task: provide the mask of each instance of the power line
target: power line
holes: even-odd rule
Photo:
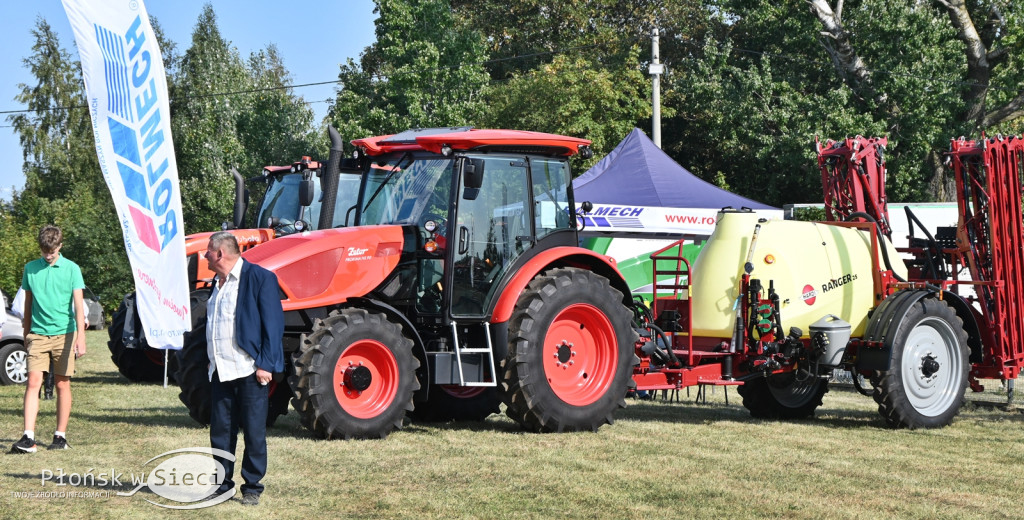
[[[566,54],[577,51],[607,46],[609,43],[596,43],[562,49],[484,60],[476,63],[436,67],[432,71],[456,70],[466,66],[483,66],[505,62],[531,59],[539,57]],[[186,95],[173,98],[170,101],[226,97],[264,92],[269,92],[342,83],[341,79],[335,80],[247,89],[204,94]],[[864,69],[869,73],[912,78],[928,82],[943,83],[947,85],[971,87],[984,86],[977,82],[925,76],[917,74],[880,69]],[[788,53],[777,53],[739,48],[730,48],[737,53],[771,57],[814,65],[820,64],[820,59]],[[0,110],[0,115],[36,113],[50,111],[85,109],[88,105],[75,105],[64,107],[50,107],[43,109]],[[373,79],[384,80],[408,74],[415,74],[423,71],[398,71],[389,75],[374,72],[368,76]],[[1002,90],[1014,92],[1023,92],[1021,88],[989,84],[985,85],[989,90]],[[698,42],[686,39],[676,39],[680,43],[699,49],[702,45]],[[629,44],[647,38],[640,36],[617,41],[618,44]],[[303,104],[325,103],[331,100],[301,100]],[[508,82],[507,79],[490,79],[489,84]],[[681,61],[697,61],[697,57],[687,57]],[[729,42],[719,42],[717,46],[723,49]],[[14,126],[0,126],[0,128],[10,128]]]

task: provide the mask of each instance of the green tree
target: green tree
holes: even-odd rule
[[[237,123],[242,113],[248,109],[245,103],[247,95],[232,96],[225,93],[250,91],[252,83],[248,73],[237,51],[219,32],[213,7],[206,3],[193,31],[191,45],[182,57],[174,81],[174,96],[171,100],[172,128],[181,190],[185,231],[191,233],[218,229],[221,223],[230,219],[233,199],[233,181],[229,170],[245,163],[246,153],[237,131]]]
[[[345,136],[352,138],[385,133],[392,133],[415,127],[434,127],[473,124],[483,111],[481,92],[488,79],[482,63],[486,59],[481,34],[470,29],[457,27],[448,0],[377,0],[379,16],[376,22],[377,41],[365,50],[358,65],[350,59],[341,69],[339,76],[341,86],[326,118]]]
[[[983,131],[1017,130],[1024,112],[1024,95],[1019,89],[1024,73],[1019,65],[1024,54],[1024,28],[1020,23],[1024,6],[1011,0],[937,0],[933,3],[866,0],[853,6],[821,0],[806,0],[817,22],[821,48],[831,60],[834,73],[862,99],[864,107],[886,123],[898,140],[902,138],[903,153],[911,160],[903,163],[901,173],[912,178],[920,187],[907,190],[906,195],[942,199],[952,198],[952,180],[942,165],[939,151],[947,148],[949,138],[964,135],[976,137]]]
[[[453,6],[460,24],[482,31],[492,58],[485,63],[492,79],[485,94],[488,109],[481,118],[484,125],[568,134],[592,140],[596,158],[576,166],[575,173],[580,173],[615,146],[635,126],[650,128],[650,82],[646,73],[651,32],[661,18],[683,14],[686,9],[677,6],[671,10],[662,6],[660,2],[607,0],[573,1],[554,3],[531,0],[509,4],[505,2],[454,0]]]
[[[57,36],[46,21],[40,18],[31,32],[35,38],[31,55],[23,62],[37,81],[36,85],[18,84],[20,91],[14,98],[29,111],[16,114],[8,118],[19,138],[23,152],[26,191],[43,198],[61,198],[71,193],[103,187],[102,177],[96,174],[99,170],[89,113],[85,108],[85,96],[81,81],[80,66],[60,44]]]
[[[650,116],[650,105],[646,98],[649,92],[644,75],[636,67],[611,70],[592,67],[589,61],[581,57],[557,56],[552,62],[532,71],[517,74],[507,81],[488,89],[486,98],[489,109],[481,119],[483,126],[523,129],[583,137],[592,140],[596,157],[589,162],[577,165],[575,173],[582,173],[602,155],[609,151],[643,119]]]
[[[254,91],[248,97],[248,109],[238,114],[237,131],[240,142],[246,152],[246,158],[239,166],[240,173],[247,177],[261,170],[264,165],[287,163],[297,160],[302,156],[326,157],[326,138],[320,137],[317,126],[313,122],[313,111],[301,97],[296,97],[290,87],[291,79],[275,46],[271,45],[266,49],[251,55],[248,68]]]
[[[22,84],[16,99],[29,110],[9,118],[23,147],[26,184],[23,191],[14,195],[11,205],[0,214],[0,239],[5,250],[1,262],[4,274],[0,285],[6,292],[17,288],[24,263],[39,255],[35,240],[38,229],[47,222],[62,226],[65,236],[63,253],[80,264],[87,284],[94,289],[108,307],[116,306],[131,284],[121,233],[111,199],[100,170],[80,73],[80,65],[60,45],[57,36],[43,19],[39,19],[32,31],[35,41],[32,54],[23,61],[35,79],[34,84]]]

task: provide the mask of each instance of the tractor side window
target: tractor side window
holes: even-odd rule
[[[359,188],[361,180],[361,175],[356,173],[348,173],[342,172],[339,177],[332,227],[342,227],[354,224],[355,214],[354,209],[358,203]]]
[[[533,188],[534,206],[534,216],[536,235],[538,239],[554,231],[571,227],[569,214],[568,191],[570,176],[568,165],[565,160],[543,159],[532,159],[531,164],[531,175]]]

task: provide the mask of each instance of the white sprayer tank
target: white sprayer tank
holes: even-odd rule
[[[760,279],[766,292],[771,280],[780,298],[780,317],[784,332],[795,326],[800,328],[807,338],[811,324],[828,315],[834,315],[850,323],[852,337],[861,337],[868,322],[868,313],[874,305],[874,294],[871,238],[867,231],[819,223],[785,220],[770,220],[760,223],[759,235],[752,258],[753,270],[750,277]],[[754,212],[719,212],[715,230],[692,266],[693,333],[697,336],[728,338],[732,335],[736,314],[735,303],[745,262],[759,217]],[[908,274],[899,255],[889,241],[884,241],[895,272],[905,279]]]

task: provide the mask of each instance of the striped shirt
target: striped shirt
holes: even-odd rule
[[[244,260],[240,257],[220,287],[219,280],[215,280],[214,289],[207,303],[207,353],[210,360],[209,377],[211,382],[216,369],[220,381],[229,381],[249,376],[256,371],[255,361],[251,356],[239,347],[235,337],[235,312],[238,295],[239,280]]]

